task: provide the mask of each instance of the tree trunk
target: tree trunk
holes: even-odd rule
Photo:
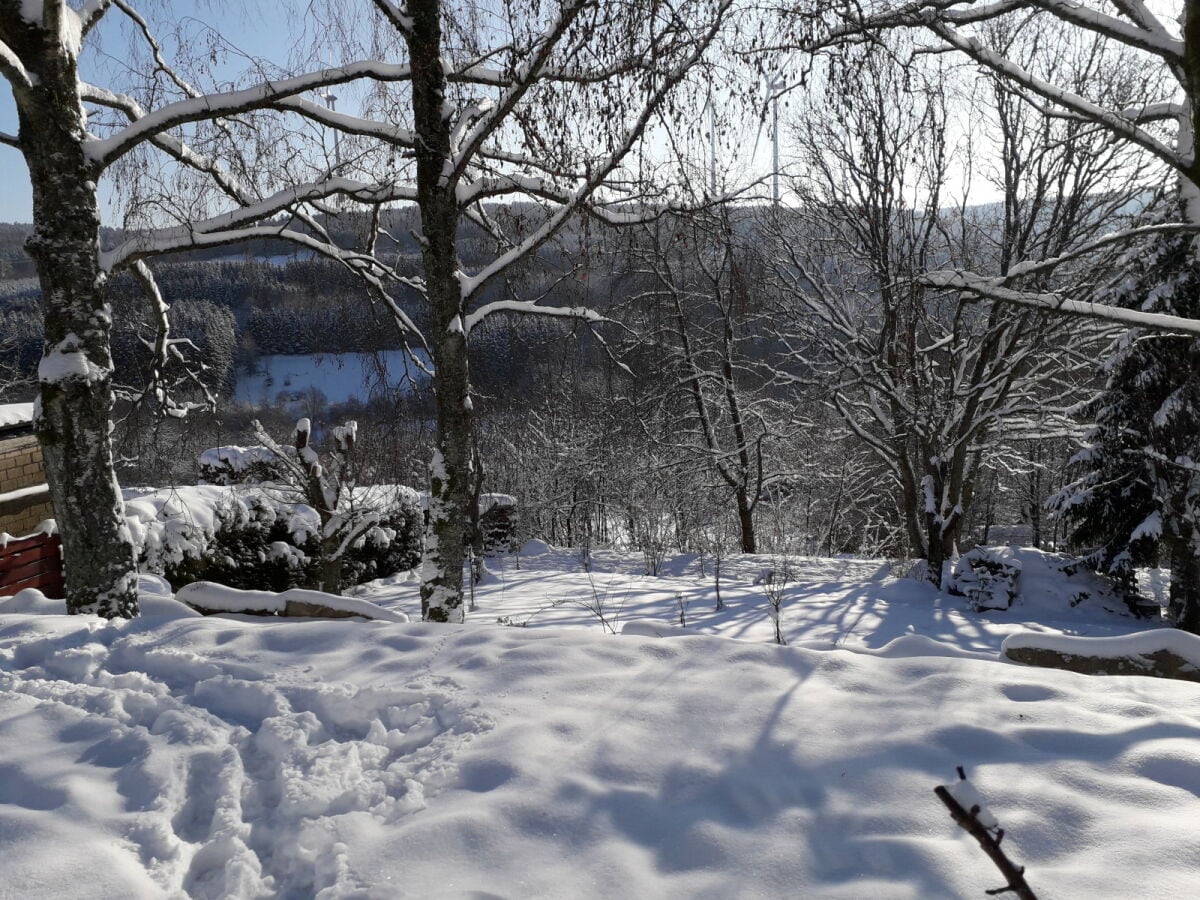
[[[456,243],[460,213],[451,169],[450,120],[445,111],[446,81],[442,55],[441,0],[410,0],[406,7],[413,26],[406,37],[410,53],[417,170],[417,196],[421,217],[422,258],[432,331],[431,347],[435,366],[433,388],[436,396],[437,434],[431,467],[429,512],[422,568],[422,617],[428,622],[463,622],[463,570],[469,526],[469,507],[473,485],[471,444],[472,420],[463,300]]]
[[[437,444],[431,465],[429,517],[422,568],[422,616],[425,621],[460,622],[464,620],[463,597],[463,567],[469,526],[467,512],[471,497],[472,465],[470,450],[471,423],[469,411],[464,404],[469,386],[465,342],[460,333],[447,335],[435,355],[435,385],[438,422]]]
[[[341,593],[343,563],[342,558],[333,556],[328,549],[321,563],[320,590],[324,592],[336,595]],[[336,552],[336,545],[331,552]]]
[[[943,569],[947,555],[943,541],[940,536],[941,524],[934,513],[926,513],[926,537],[928,550],[927,555],[926,581],[941,589]]]
[[[753,508],[744,486],[739,488],[736,492],[736,501],[740,532],[742,553],[756,553],[756,537],[753,516]]]
[[[1168,616],[1176,627],[1200,635],[1200,556],[1194,543],[1186,537],[1170,535],[1167,540],[1171,555],[1171,574],[1168,611]]]
[[[36,25],[10,35],[6,18],[0,37],[11,44],[35,76],[33,86],[15,89],[22,147],[32,183],[34,230],[26,245],[37,269],[42,292],[45,339],[43,359],[39,368],[40,400],[35,426],[43,451],[47,479],[63,546],[68,612],[130,618],[138,614],[136,560],[113,464],[109,429],[113,404],[110,309],[105,301],[105,276],[98,264],[100,222],[95,183],[99,174],[82,149],[85,127],[74,56],[61,41],[48,39]]]

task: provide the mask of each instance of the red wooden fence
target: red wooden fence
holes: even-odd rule
[[[37,534],[29,537],[8,540],[7,544],[0,546],[0,596],[11,595],[25,588],[37,588],[50,598],[61,599],[65,596],[61,548],[61,542],[58,535]]]

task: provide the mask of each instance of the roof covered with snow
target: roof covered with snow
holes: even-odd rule
[[[0,404],[0,428],[4,428],[33,423],[33,403],[16,403]]]

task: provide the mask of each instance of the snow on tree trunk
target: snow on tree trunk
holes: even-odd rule
[[[412,25],[407,35],[412,67],[412,98],[417,144],[417,197],[421,215],[422,255],[426,289],[433,325],[434,388],[437,414],[437,443],[431,465],[429,512],[422,570],[422,618],[428,621],[463,622],[463,565],[469,528],[469,508],[472,492],[471,415],[464,307],[456,244],[460,213],[452,181],[446,177],[451,161],[450,121],[445,112],[446,77],[441,52],[441,0],[413,0],[407,6]]]
[[[5,18],[0,36],[12,43],[30,71],[30,84],[15,87],[22,147],[32,183],[34,230],[26,245],[36,267],[42,291],[45,340],[44,355],[39,368],[40,402],[36,425],[63,547],[68,609],[70,613],[95,613],[107,617],[132,617],[138,614],[136,565],[132,538],[124,523],[122,499],[114,470],[110,434],[110,416],[114,401],[110,344],[111,310],[105,299],[105,276],[98,265],[99,217],[94,163],[83,152],[86,124],[79,92],[74,45],[67,39],[70,22],[60,24],[60,41],[32,22],[17,29]],[[58,9],[60,18],[76,15],[69,9]]]

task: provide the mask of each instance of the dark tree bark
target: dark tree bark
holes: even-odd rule
[[[457,235],[460,213],[455,194],[455,181],[444,174],[451,156],[450,121],[443,112],[446,81],[442,59],[441,0],[413,0],[407,6],[413,24],[407,38],[410,52],[415,129],[420,138],[417,147],[417,192],[422,224],[422,254],[427,295],[431,316],[431,347],[435,369],[433,384],[436,396],[437,440],[431,468],[429,510],[421,589],[422,617],[427,621],[463,621],[463,569],[473,477],[471,446],[472,421],[466,335],[464,325],[465,307],[458,277]]]
[[[1200,557],[1190,535],[1184,536],[1168,535],[1166,541],[1171,557],[1171,570],[1168,609],[1168,617],[1178,628],[1200,635]]]
[[[98,264],[99,218],[96,183],[100,173],[82,148],[86,132],[74,53],[49,27],[23,21],[15,3],[0,11],[0,40],[12,48],[31,77],[27,85],[11,79],[18,112],[20,144],[32,181],[34,231],[27,243],[42,289],[45,338],[43,361],[39,369],[40,405],[36,425],[63,547],[68,612],[130,618],[138,614],[136,562],[132,538],[124,522],[122,499],[114,470],[109,431],[113,403],[110,309],[105,299],[105,276]],[[47,16],[64,16],[62,9],[50,7]]]

